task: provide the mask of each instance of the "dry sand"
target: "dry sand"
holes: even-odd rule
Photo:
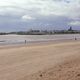
[[[64,42],[53,44],[55,43],[46,44],[42,45],[26,46],[19,47],[17,46],[18,47],[6,48],[1,48],[0,51],[0,80],[80,80],[80,41],[69,41],[71,42],[67,41],[69,42]]]

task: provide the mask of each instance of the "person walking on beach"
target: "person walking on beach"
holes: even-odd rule
[[[76,40],[77,40],[76,36],[75,39]]]
[[[25,43],[26,45],[26,41],[25,39]]]

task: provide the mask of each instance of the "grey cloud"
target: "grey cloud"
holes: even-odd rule
[[[9,30],[13,29],[11,30],[23,30],[33,28],[37,28],[42,29],[42,28],[44,29],[49,28],[47,29],[51,28],[51,29],[53,28],[58,29],[62,28],[60,29],[64,28],[62,29],[69,27],[67,26],[72,26],[69,23],[75,20],[76,21],[80,20],[80,1],[78,0],[74,1],[76,0],[10,0],[7,2],[5,2],[5,0],[3,0],[3,2],[1,3],[5,3],[0,5],[0,27],[1,29],[5,27],[5,29]],[[29,20],[25,20],[27,21],[22,20],[22,17],[26,15],[37,19],[33,20],[35,19],[31,20],[31,19]],[[68,3],[70,4],[65,4]],[[7,28],[6,26],[7,24]]]

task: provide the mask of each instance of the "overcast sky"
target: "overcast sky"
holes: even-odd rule
[[[0,31],[19,31],[23,30],[36,29],[54,29],[52,30],[57,29],[68,29],[70,25],[71,26],[75,29],[80,29],[80,0],[0,0]]]

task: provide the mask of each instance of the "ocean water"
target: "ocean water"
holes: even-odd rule
[[[26,39],[27,44],[28,43],[30,43],[40,41],[47,41],[54,40],[52,41],[59,40],[63,40],[74,39],[76,37],[78,39],[80,39],[80,34],[62,34],[58,35],[0,35],[0,45],[14,44],[24,44]]]

